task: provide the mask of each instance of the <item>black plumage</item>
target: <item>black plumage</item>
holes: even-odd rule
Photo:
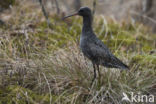
[[[82,16],[83,18],[83,25],[82,32],[80,38],[80,47],[84,55],[85,56],[92,61],[94,70],[94,77],[92,81],[93,82],[95,80],[96,76],[96,68],[98,71],[100,77],[99,65],[101,65],[110,68],[128,69],[129,69],[127,65],[126,65],[112,54],[108,48],[106,47],[102,41],[98,39],[93,31],[92,26],[92,13],[90,9],[91,8],[85,7],[81,7],[78,12],[72,15],[70,15],[63,18],[65,18],[76,15]]]

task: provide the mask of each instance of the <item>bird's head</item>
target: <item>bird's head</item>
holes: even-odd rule
[[[91,16],[92,14],[91,9],[87,7],[81,7],[78,11],[78,15],[81,16],[85,17],[86,16]]]
[[[65,19],[69,17],[78,15],[84,17],[88,17],[92,16],[92,13],[90,8],[86,7],[81,7],[77,12],[71,15],[67,16],[66,16],[62,19]]]

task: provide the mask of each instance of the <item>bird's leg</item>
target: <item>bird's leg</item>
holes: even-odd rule
[[[97,67],[99,78],[101,77],[100,70],[99,69],[99,65],[97,65]]]
[[[94,62],[93,64],[94,72],[94,76],[92,80],[91,85],[92,85],[96,77],[96,68]]]
[[[96,65],[97,67],[99,77],[99,81],[98,79],[99,84],[101,84],[101,76],[99,68],[99,65],[98,64]]]

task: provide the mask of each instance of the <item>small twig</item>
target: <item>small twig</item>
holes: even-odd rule
[[[156,24],[156,20],[155,20],[152,18],[142,14],[141,16],[141,14],[134,11],[132,11],[130,12],[136,15],[140,16],[147,19]]]
[[[50,85],[47,78],[46,79],[46,75],[43,73],[42,73],[45,79],[48,86],[50,97],[50,104],[52,104],[52,100],[51,89]]]
[[[68,3],[66,1],[68,0],[62,0],[62,2],[66,8],[68,12],[70,9],[70,7]]]
[[[27,30],[24,29],[25,42],[25,43],[28,47],[29,43],[29,38]]]
[[[49,21],[48,15],[42,2],[42,0],[39,0],[39,2],[42,8],[42,11],[46,19],[48,26],[49,28],[51,26],[50,19]]]
[[[57,14],[61,13],[60,12],[60,10],[59,5],[57,0],[55,0],[56,10],[57,8]]]
[[[75,9],[75,11],[79,10],[81,6],[81,0],[73,0],[73,4]]]
[[[97,2],[97,0],[94,0],[93,3],[93,16],[94,16],[96,8]]]
[[[153,4],[153,0],[143,0],[142,3],[142,12],[145,13],[147,12],[152,8]]]

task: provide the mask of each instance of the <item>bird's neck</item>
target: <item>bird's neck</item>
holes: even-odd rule
[[[92,29],[92,17],[91,16],[89,17],[83,17],[83,26],[82,31],[83,33],[88,32],[88,31],[93,32]]]

